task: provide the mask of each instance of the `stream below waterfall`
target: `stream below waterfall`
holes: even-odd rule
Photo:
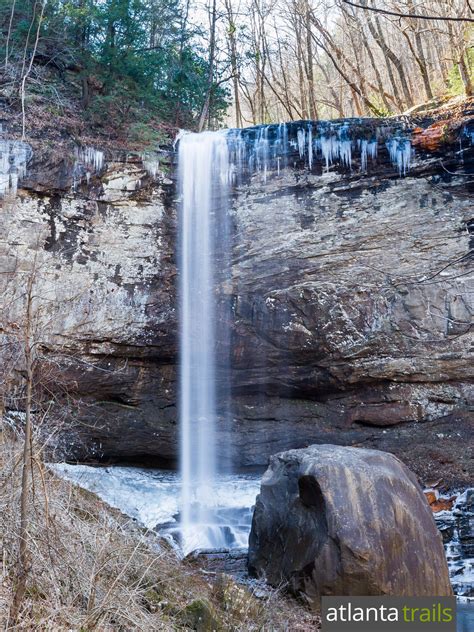
[[[230,549],[247,548],[253,508],[260,484],[260,476],[256,474],[242,474],[220,475],[212,489],[211,519],[206,529],[201,527],[188,534],[183,547],[180,529],[181,480],[178,473],[171,471],[140,468],[128,466],[94,467],[85,465],[54,464],[50,466],[56,474],[96,494],[109,505],[118,509],[148,528],[155,529],[169,540],[185,554],[197,549],[211,549],[224,547]]]
[[[260,475],[256,473],[220,475],[213,489],[212,523],[207,530],[197,530],[186,544],[185,550],[181,549],[180,521],[181,481],[178,473],[170,471],[123,466],[95,467],[86,465],[50,464],[51,469],[60,476],[98,495],[103,501],[151,529],[155,529],[185,555],[195,549],[213,549],[221,546],[224,540],[227,549],[247,548],[254,503],[260,487]],[[474,618],[474,560],[464,550],[455,518],[469,520],[466,492],[461,494],[451,512],[445,511],[435,516],[438,527],[443,535],[451,580],[455,594],[460,598],[460,624],[458,631],[465,632],[471,631]]]

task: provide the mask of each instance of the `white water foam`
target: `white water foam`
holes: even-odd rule
[[[48,465],[54,473],[94,493],[111,506],[120,510],[125,514],[135,519],[147,528],[156,529],[165,535],[170,534],[181,546],[184,554],[198,548],[234,548],[247,547],[250,528],[252,510],[259,490],[260,477],[256,475],[222,475],[214,481],[212,488],[212,502],[207,509],[212,515],[213,520],[205,525],[188,528],[183,541],[180,524],[182,491],[181,479],[179,474],[175,472],[123,466],[98,467],[60,463]]]

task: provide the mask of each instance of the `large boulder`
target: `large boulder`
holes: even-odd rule
[[[292,590],[305,596],[311,605],[318,606],[320,595],[363,595],[444,596],[452,594],[442,541],[430,509],[414,474],[392,454],[379,451],[330,445],[315,445],[304,449],[287,451],[273,457],[263,478],[255,509],[249,543],[249,570],[254,575],[264,577],[272,586],[287,583]]]

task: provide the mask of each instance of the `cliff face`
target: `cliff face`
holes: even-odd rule
[[[60,447],[74,458],[136,458],[141,454],[172,455],[175,447],[174,433],[167,431],[165,444],[161,439],[161,427],[175,429],[174,381],[176,352],[174,274],[175,211],[169,200],[174,193],[172,182],[162,172],[156,177],[149,174],[152,165],[136,156],[106,155],[104,166],[74,155],[39,148],[36,152],[16,197],[3,202],[0,250],[2,271],[10,273],[1,275],[4,331],[16,339],[25,317],[24,292],[29,278],[33,278],[33,304],[34,338],[38,341],[39,357],[38,383],[59,405],[57,415],[68,420],[61,431]],[[6,403],[12,410],[22,406],[20,354],[13,372],[5,372],[9,357],[4,364],[4,376],[10,395]]]
[[[472,206],[465,177],[445,173],[440,161],[448,162],[447,154],[441,158],[417,162],[406,178],[396,177],[381,165],[369,176],[343,174],[311,175],[289,171],[265,185],[253,180],[238,190],[234,206],[236,233],[234,277],[236,331],[234,384],[241,395],[239,411],[243,428],[249,428],[247,455],[263,453],[270,436],[274,452],[294,442],[364,442],[400,453],[417,449],[411,442],[429,445],[430,453],[449,460],[444,447],[459,432],[461,437],[473,398],[472,333]]]
[[[220,297],[232,303],[232,366],[233,408],[231,425],[222,423],[218,445],[234,444],[234,461],[239,465],[264,465],[271,453],[316,442],[368,445],[395,452],[425,479],[444,476],[446,484],[460,484],[469,479],[467,447],[472,416],[472,249],[473,245],[472,180],[473,149],[464,122],[430,147],[434,132],[417,130],[417,153],[408,175],[401,178],[382,149],[365,173],[356,162],[322,173],[321,164],[310,171],[296,159],[287,167],[263,180],[261,174],[250,175],[234,189],[230,207],[233,224],[232,282],[220,288]],[[147,460],[156,463],[174,461],[177,452],[176,385],[176,208],[174,183],[148,158],[106,154],[102,165],[89,156],[68,157],[35,149],[16,199],[3,204],[0,249],[3,288],[9,323],[21,321],[21,307],[8,301],[24,284],[30,270],[35,267],[36,318],[43,375],[50,375],[49,387],[63,403],[69,395],[67,420],[61,431],[62,445],[72,458]],[[14,409],[21,402],[12,395],[6,404]],[[7,375],[9,384],[18,384],[17,373]]]

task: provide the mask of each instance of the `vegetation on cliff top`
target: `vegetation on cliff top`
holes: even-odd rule
[[[468,0],[428,0],[417,6],[412,0],[336,0],[329,5],[321,0],[208,0],[204,3],[187,0],[0,0],[0,104],[10,132],[33,138],[94,136],[139,147],[171,137],[178,126],[193,129],[213,128],[226,123],[235,126],[289,120],[396,114],[440,96],[471,95],[473,62],[472,41],[474,20]]]
[[[189,7],[176,0],[61,0],[57,2],[22,0],[0,0],[0,22],[2,31],[0,57],[3,61],[0,78],[0,92],[5,109],[18,110],[22,99],[26,97],[27,118],[26,127],[35,127],[35,114],[60,123],[70,134],[81,133],[81,125],[105,136],[121,136],[130,141],[146,142],[160,136],[160,124],[176,127],[194,127],[209,93],[210,97],[205,116],[209,124],[218,124],[227,106],[227,89],[219,80],[218,74],[209,72],[210,61],[203,46],[202,31],[189,20]]]

